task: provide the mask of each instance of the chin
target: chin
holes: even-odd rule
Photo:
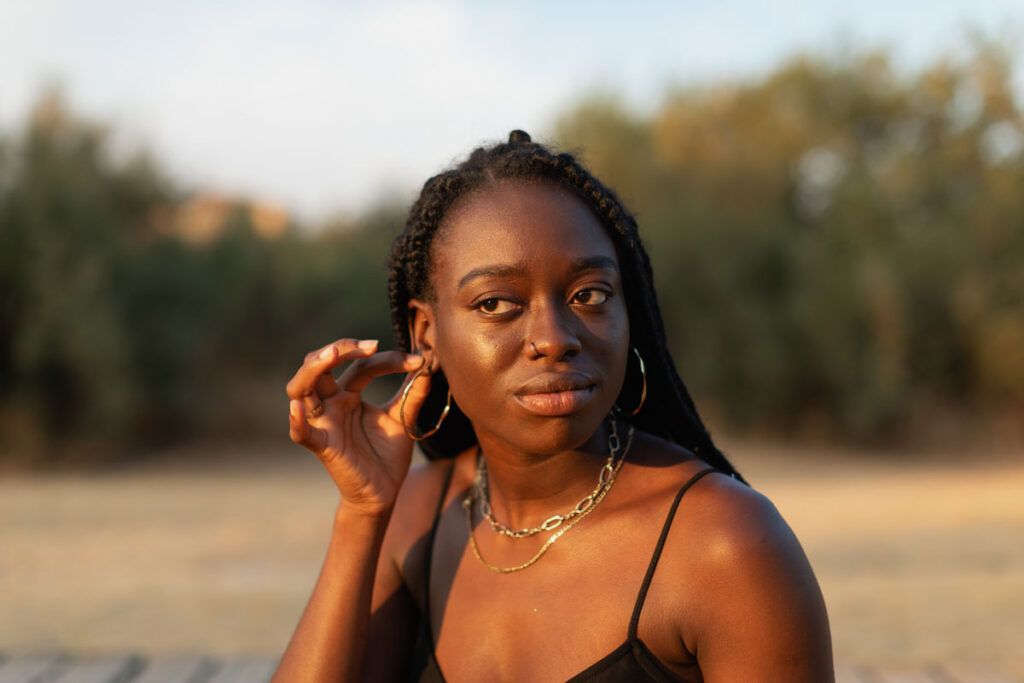
[[[561,416],[541,416],[529,415],[515,434],[510,434],[508,440],[526,452],[542,454],[552,454],[577,449],[584,445],[600,427],[608,413],[608,410],[592,410]]]

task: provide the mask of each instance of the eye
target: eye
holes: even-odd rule
[[[489,297],[478,302],[475,307],[480,311],[488,315],[501,315],[512,312],[517,308],[517,304],[508,300],[495,297]]]
[[[572,298],[572,303],[575,303],[588,306],[596,306],[605,303],[611,296],[609,292],[599,289],[593,288],[589,288],[578,291]]]

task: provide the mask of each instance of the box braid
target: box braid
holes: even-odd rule
[[[411,351],[408,304],[411,298],[432,299],[430,247],[450,209],[458,199],[500,181],[549,182],[568,189],[584,200],[600,218],[614,243],[622,271],[624,291],[630,323],[630,337],[646,363],[648,388],[647,399],[640,413],[631,420],[638,427],[683,446],[722,471],[737,476],[736,470],[712,441],[668,351],[662,318],[653,284],[653,275],[649,257],[640,239],[636,222],[613,191],[590,174],[571,154],[556,152],[531,140],[527,133],[514,129],[507,142],[475,149],[463,163],[428,179],[412,207],[404,230],[393,242],[388,263],[391,315],[398,348]],[[468,420],[453,402],[452,411],[438,434],[420,443],[429,458],[449,457],[475,443],[475,436]],[[438,415],[447,391],[447,380],[438,372],[421,415],[425,418],[419,426],[423,431],[430,427],[428,415]],[[623,396],[640,397],[639,372],[628,372]],[[630,353],[630,367],[636,365]]]

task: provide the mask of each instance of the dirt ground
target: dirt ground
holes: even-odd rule
[[[134,652],[150,654],[193,652],[278,655],[284,648],[315,579],[329,533],[337,492],[314,458],[287,444],[240,449],[211,446],[162,453],[144,463],[96,473],[5,477],[0,484],[0,652],[61,651],[82,654]],[[1024,674],[1024,457],[1020,454],[914,459],[895,465],[884,455],[728,442],[726,450],[752,483],[772,499],[801,539],[820,580],[829,609],[837,660],[880,664],[981,663]]]

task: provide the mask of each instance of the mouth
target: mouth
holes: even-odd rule
[[[544,416],[564,416],[579,411],[595,394],[595,383],[588,377],[580,373],[562,373],[537,376],[515,394],[515,399],[530,412]]]

